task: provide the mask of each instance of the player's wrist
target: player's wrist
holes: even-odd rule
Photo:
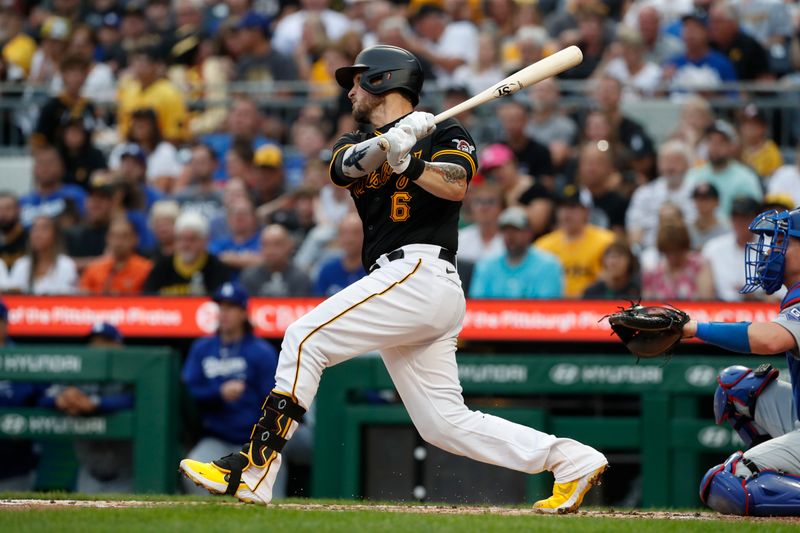
[[[407,168],[401,172],[397,172],[404,174],[408,179],[412,181],[416,181],[424,173],[425,167],[425,161],[417,157],[409,156],[408,159]]]

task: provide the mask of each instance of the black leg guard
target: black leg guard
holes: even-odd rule
[[[257,467],[265,467],[273,452],[280,453],[287,442],[286,436],[293,421],[301,423],[306,410],[301,406],[292,400],[290,396],[272,390],[262,405],[262,415],[253,428],[249,444],[244,445],[243,450],[214,461],[214,465],[230,473],[225,476],[228,483],[226,494],[234,495],[238,489],[243,471],[251,464]]]
[[[262,406],[262,416],[254,426],[251,434],[250,449],[250,462],[259,467],[264,467],[274,451],[280,454],[287,441],[286,437],[293,421],[301,423],[306,410],[298,404],[288,395],[273,391],[268,396]]]

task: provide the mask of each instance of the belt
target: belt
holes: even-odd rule
[[[440,248],[438,258],[446,261],[455,267],[456,265],[456,254],[445,248]],[[397,260],[405,258],[405,251],[401,248],[386,254],[387,260],[391,262]],[[370,273],[380,268],[379,263],[374,263],[369,270]]]

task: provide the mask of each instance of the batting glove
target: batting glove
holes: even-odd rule
[[[387,140],[389,145],[386,156],[388,162],[396,174],[401,174],[407,169],[410,162],[410,152],[418,140],[409,126],[395,126],[383,134],[383,138]]]
[[[412,112],[397,123],[397,126],[409,126],[417,139],[423,138],[431,133],[435,130],[436,126],[434,122],[434,114],[423,112]]]

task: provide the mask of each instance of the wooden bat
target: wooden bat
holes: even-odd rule
[[[570,46],[536,62],[511,75],[489,88],[461,103],[436,115],[434,119],[436,124],[494,99],[508,96],[520,90],[565,71],[580,64],[583,59],[582,51],[576,46]],[[389,147],[389,142],[382,138],[378,143],[382,150],[387,151]]]

